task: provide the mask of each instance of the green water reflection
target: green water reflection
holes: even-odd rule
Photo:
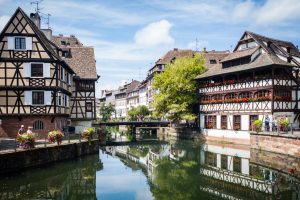
[[[119,199],[149,199],[166,200],[211,199],[283,199],[300,200],[300,184],[296,174],[300,166],[299,159],[254,150],[244,146],[240,146],[212,144],[205,144],[189,141],[172,141],[160,142],[155,144],[136,146],[105,147],[98,155],[87,156],[80,159],[54,164],[44,167],[32,169],[16,174],[1,178],[0,199]],[[293,168],[297,170],[290,173]]]

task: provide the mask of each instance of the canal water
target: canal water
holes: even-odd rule
[[[216,199],[261,199],[266,200],[275,199],[300,200],[300,183],[298,171],[300,163],[298,159],[270,153],[258,151],[245,146],[218,144],[203,144],[191,141],[159,141],[149,145],[106,147],[96,155],[91,155],[77,159],[26,170],[0,178],[0,199],[55,199],[82,200],[87,199],[110,200],[133,200],[137,199],[146,200],[156,199],[161,200]]]

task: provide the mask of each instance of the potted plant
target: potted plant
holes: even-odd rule
[[[261,120],[256,120],[253,122],[253,126],[254,130],[258,133],[261,132],[263,124],[263,121]]]
[[[233,130],[237,131],[240,130],[240,125],[238,124],[234,124],[233,126]]]
[[[26,133],[21,134],[23,135],[18,135],[17,137],[17,141],[20,142],[21,146],[25,149],[27,149],[34,148],[36,136],[34,133],[30,132],[26,132]]]
[[[87,128],[82,131],[81,136],[89,141],[89,144],[91,144],[91,142],[92,136],[95,131],[94,128],[90,127],[92,128]]]
[[[51,143],[57,142],[57,145],[60,145],[62,143],[62,139],[64,136],[64,134],[59,130],[54,130],[48,133],[48,141]]]
[[[283,119],[279,121],[279,127],[280,131],[287,132],[289,129],[289,120],[287,119],[283,120],[285,119]]]

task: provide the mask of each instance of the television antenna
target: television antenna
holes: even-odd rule
[[[31,5],[34,4],[36,5],[35,11],[37,12],[35,13],[40,13],[40,10],[43,9],[39,7],[39,4],[41,4],[43,0],[36,0],[38,1],[34,1],[30,2]]]
[[[195,44],[195,51],[198,51],[198,39],[196,37]]]
[[[39,12],[43,15],[41,17],[46,20],[46,22],[48,29],[51,29],[50,24],[50,18],[51,14],[47,13],[49,14],[46,14]]]

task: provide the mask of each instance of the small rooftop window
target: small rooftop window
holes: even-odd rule
[[[61,41],[61,45],[66,45],[66,41]]]
[[[210,64],[217,64],[217,61],[214,59],[212,59],[208,62],[210,62]]]

